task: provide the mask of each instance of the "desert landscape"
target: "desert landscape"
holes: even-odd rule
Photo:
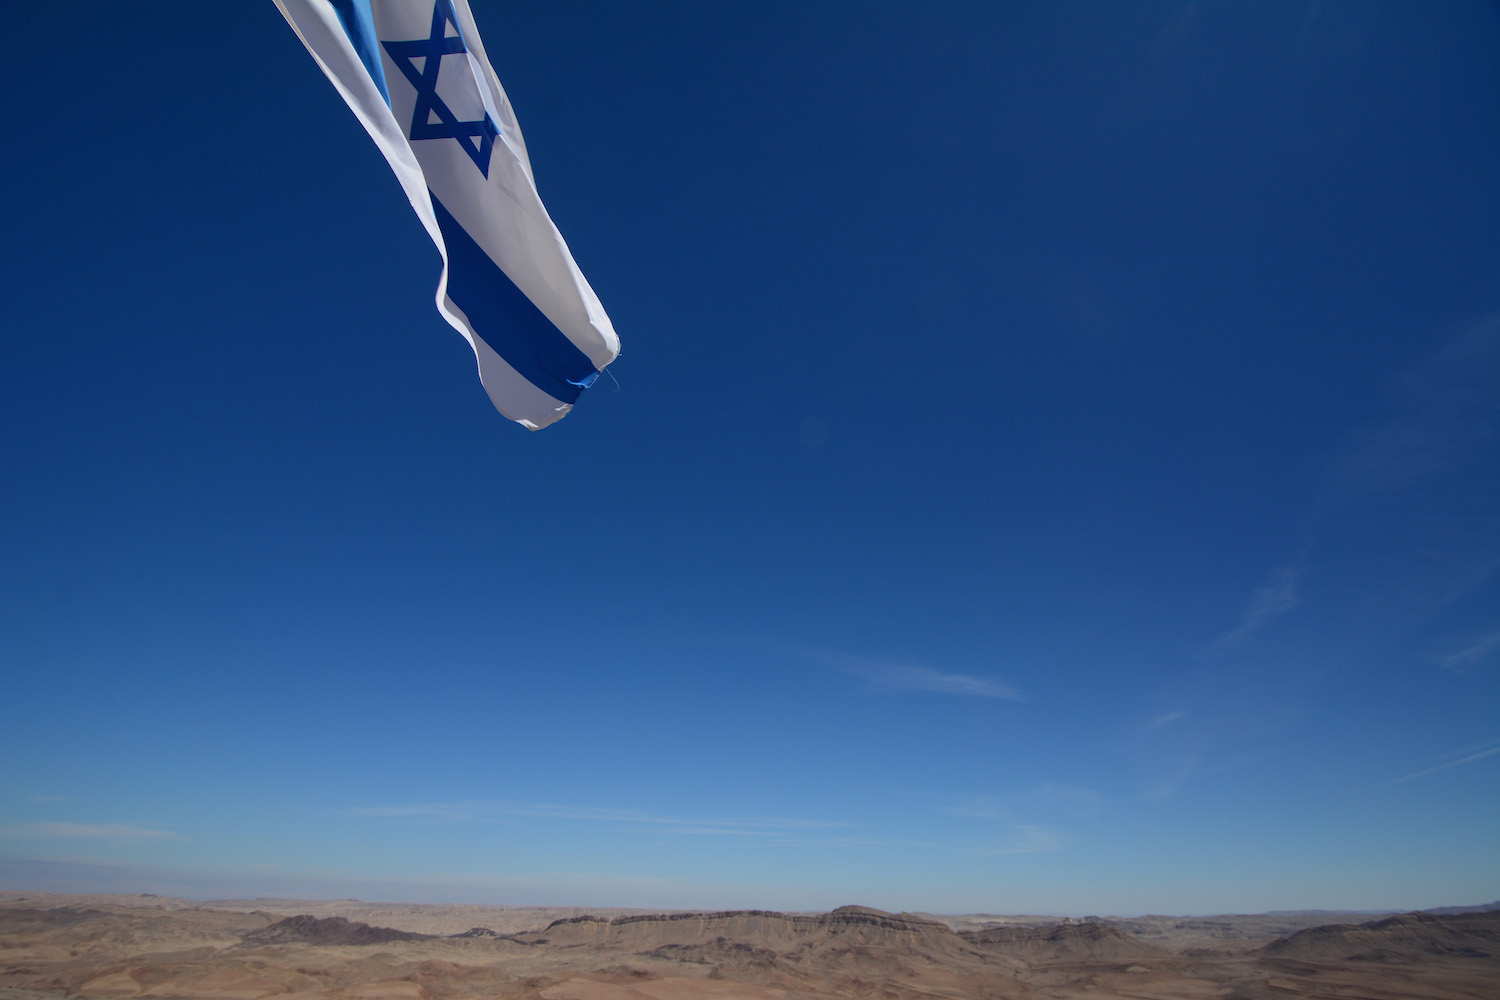
[[[487,997],[547,1000],[806,1000],[829,997],[916,998],[1129,998],[1259,1000],[1272,997],[1488,999],[1500,994],[1500,908],[1491,906],[1381,916],[1297,913],[1205,917],[1065,918],[1038,916],[896,914],[847,905],[826,913],[785,913],[754,910],[664,913],[611,909],[430,905],[264,899],[203,902],[163,897],[0,892],[0,999],[17,1000],[159,997],[248,1000],[326,997],[384,1000]]]

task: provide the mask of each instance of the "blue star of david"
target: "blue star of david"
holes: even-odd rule
[[[438,139],[455,139],[487,179],[491,155],[498,128],[487,113],[478,121],[459,121],[435,90],[443,56],[466,52],[461,35],[446,36],[446,26],[451,22],[456,33],[459,28],[450,0],[438,0],[434,7],[430,36],[426,39],[381,42],[397,67],[416,89],[416,99],[409,134],[411,140]],[[420,58],[424,60],[420,70],[413,61]]]

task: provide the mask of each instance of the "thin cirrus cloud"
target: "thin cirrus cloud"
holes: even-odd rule
[[[451,822],[542,820],[638,825],[678,834],[711,834],[735,836],[782,836],[793,832],[835,828],[848,825],[840,822],[788,817],[752,817],[716,818],[663,816],[636,811],[596,807],[486,800],[454,803],[424,803],[404,805],[364,807],[346,810],[347,815],[367,817],[415,818]]]
[[[1500,398],[1493,389],[1496,372],[1500,370],[1500,317],[1498,313],[1453,336],[1438,352],[1404,375],[1391,395],[1392,417],[1368,427],[1340,459],[1332,463],[1310,509],[1302,517],[1305,548],[1316,546],[1317,536],[1341,531],[1378,530],[1380,535],[1353,535],[1366,553],[1359,571],[1369,582],[1367,599],[1388,619],[1425,618],[1489,580],[1500,561],[1500,509],[1494,502],[1492,486],[1500,472],[1500,452],[1494,448],[1494,428],[1500,417]],[[1488,648],[1482,638],[1445,663],[1451,668],[1485,656]]]
[[[1043,782],[1007,793],[949,796],[953,801],[940,809],[944,815],[960,818],[1001,821],[1020,828],[1037,829],[1042,827],[1016,823],[1016,816],[1042,814],[1059,815],[1074,819],[1094,817],[1105,805],[1105,797],[1093,789],[1058,782]]]
[[[1299,520],[1299,556],[1273,572],[1268,582],[1254,591],[1237,625],[1214,642],[1210,653],[1224,654],[1303,602],[1299,584],[1308,573],[1308,556],[1318,551],[1321,538],[1345,530],[1351,512],[1380,512],[1381,536],[1362,539],[1367,550],[1382,553],[1374,567],[1362,567],[1362,574],[1385,573],[1385,590],[1397,594],[1390,604],[1401,612],[1438,607],[1473,589],[1500,564],[1500,521],[1488,485],[1500,469],[1493,443],[1493,424],[1500,414],[1492,384],[1500,359],[1500,315],[1494,315],[1453,336],[1444,347],[1404,376],[1390,398],[1394,415],[1363,428],[1342,454],[1330,460],[1319,486]],[[1494,635],[1482,638],[1443,661],[1451,670],[1486,656],[1500,640]],[[1382,588],[1366,587],[1373,596]]]
[[[1042,826],[1018,825],[1011,829],[1010,836],[994,846],[983,849],[978,853],[990,856],[1047,853],[1055,852],[1062,849],[1061,836]]]
[[[1153,731],[1161,729],[1185,718],[1188,713],[1178,710],[1174,710],[1161,713],[1155,716],[1146,723],[1144,727],[1147,731]]]
[[[1294,609],[1299,603],[1299,582],[1304,570],[1299,566],[1283,566],[1274,572],[1269,582],[1254,591],[1236,627],[1219,638],[1214,646],[1216,652],[1222,652],[1234,646],[1262,628],[1274,619]]]
[[[1500,630],[1468,645],[1444,658],[1442,662],[1445,667],[1452,669],[1464,667],[1482,660],[1491,652],[1500,647]]]
[[[47,821],[31,821],[0,826],[0,833],[9,838],[18,839],[47,839],[70,838],[108,839],[182,839],[181,835],[170,830],[113,823],[103,824],[93,824]]]
[[[923,666],[870,660],[848,655],[824,655],[823,659],[842,672],[859,677],[875,686],[892,690],[921,692],[1020,701],[1026,700],[1016,688],[993,679],[958,673],[946,673]]]
[[[1495,740],[1488,744],[1482,744],[1480,748],[1463,751],[1456,758],[1435,766],[1393,779],[1386,784],[1390,785],[1403,783],[1476,762],[1500,754],[1500,745],[1494,745]]]
[[[1495,369],[1500,363],[1500,313],[1457,333],[1438,352],[1404,376],[1393,397],[1397,412],[1384,423],[1369,429],[1360,443],[1332,468],[1309,519],[1338,513],[1372,496],[1405,493],[1446,474],[1494,470],[1493,428],[1496,406],[1492,385]],[[1486,524],[1493,524],[1492,508],[1486,503]]]

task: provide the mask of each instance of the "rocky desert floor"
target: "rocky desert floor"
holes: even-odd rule
[[[548,1000],[812,1000],[816,998],[1152,998],[1156,1000],[1268,1000],[1274,998],[1493,1000],[1500,996],[1500,910],[1449,914],[1411,913],[1352,923],[1329,923],[1329,914],[1061,919],[1036,916],[894,914],[855,905],[820,914],[741,911],[706,913],[365,903],[360,901],[232,900],[201,902],[160,897],[0,892],[0,1000],[57,1000],[76,997],[223,1000],[309,1000],[314,997],[431,1000],[486,997]]]

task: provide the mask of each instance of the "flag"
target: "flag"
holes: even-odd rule
[[[436,297],[439,311],[472,345],[484,388],[499,412],[535,431],[561,418],[619,352],[619,340],[600,302],[582,274],[537,193],[525,143],[510,104],[488,60],[466,0],[274,0],[283,15],[383,153],[444,260]]]

